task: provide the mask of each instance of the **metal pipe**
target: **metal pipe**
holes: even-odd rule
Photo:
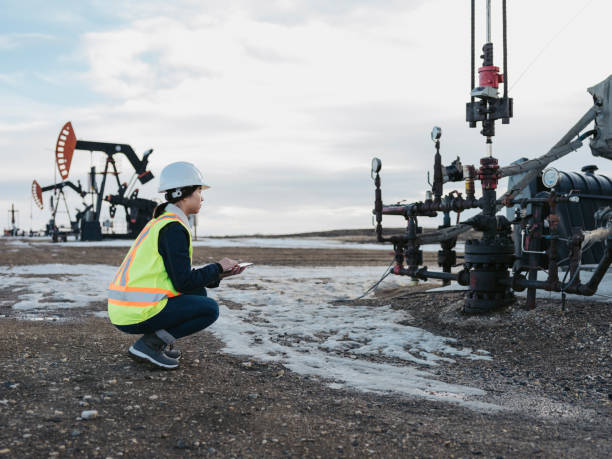
[[[462,276],[461,273],[454,273],[438,272],[428,271],[425,267],[420,269],[402,269],[394,270],[393,273],[397,275],[402,275],[414,277],[424,280],[430,279],[434,279],[454,281],[459,281]],[[460,284],[463,285],[468,285],[466,284]]]
[[[507,23],[506,4],[506,0],[503,0],[502,5],[502,9],[503,47],[503,65],[504,69],[503,78],[504,89],[503,96],[504,100],[508,101],[508,75],[507,68],[508,70],[507,57]]]
[[[548,250],[548,258],[549,262],[548,267],[548,281],[551,283],[558,283],[558,260],[559,262],[558,243],[560,218],[557,213],[554,191],[550,198],[550,213],[548,217],[549,228],[551,237]]]
[[[475,89],[475,0],[471,0],[471,90]],[[471,102],[474,102],[475,98],[474,96],[471,96]]]
[[[606,253],[602,258],[591,278],[586,284],[581,284],[576,287],[576,293],[587,296],[593,295],[596,291],[601,281],[606,273],[612,262],[612,239],[608,238],[608,249]]]
[[[541,163],[541,167],[536,168],[527,172],[523,178],[511,189],[506,192],[501,198],[501,200],[512,199],[514,195],[518,193],[530,183],[541,171],[546,165],[556,159],[558,159],[573,150],[570,150],[562,154],[554,152],[554,150],[569,143],[575,137],[591,122],[592,122],[595,116],[595,108],[591,107],[569,131],[557,142],[549,152],[537,159],[542,160],[548,156],[546,155],[556,156],[549,161],[547,159]]]
[[[612,200],[612,196],[606,195],[601,195],[585,194],[577,193],[572,196],[578,197],[580,199],[585,199],[604,200]]]
[[[382,202],[381,181],[380,176],[377,172],[374,182],[375,182],[375,207],[374,212],[376,219],[376,233],[378,242],[386,242],[383,236],[382,219],[382,212],[383,206]]]
[[[539,171],[543,169],[550,163],[569,153],[578,149],[583,145],[583,141],[574,141],[554,148],[541,157],[526,161],[519,164],[515,164],[499,168],[500,177],[505,177],[515,175],[537,169]]]
[[[487,0],[486,3],[486,43],[491,43],[491,0]]]
[[[478,208],[483,206],[483,199],[465,199],[461,197],[447,198],[440,201],[432,200],[421,201],[405,205],[399,205],[383,206],[381,210],[382,215],[401,215],[406,217],[413,216],[435,216],[435,212],[439,212],[462,211],[468,209]]]

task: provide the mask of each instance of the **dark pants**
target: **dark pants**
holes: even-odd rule
[[[159,313],[145,321],[137,324],[127,325],[115,325],[119,330],[131,334],[142,334],[153,333],[158,330],[164,330],[169,333],[176,339],[193,334],[209,326],[217,320],[219,313],[219,308],[217,303],[213,299],[200,295],[188,295],[184,294],[168,299],[166,306]]]

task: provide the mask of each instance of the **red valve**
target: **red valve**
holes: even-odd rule
[[[499,83],[503,83],[503,74],[499,74],[499,67],[495,66],[484,66],[479,68],[479,86],[485,86],[492,87],[498,89]]]
[[[498,180],[500,177],[499,167],[497,159],[492,157],[485,157],[480,160],[481,166],[477,173],[477,178],[481,181],[483,190],[488,189],[497,189]]]

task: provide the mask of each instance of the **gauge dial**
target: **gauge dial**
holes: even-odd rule
[[[434,126],[431,132],[431,140],[435,142],[440,139],[442,133],[442,129],[440,127],[436,126]]]
[[[375,158],[372,159],[372,163],[371,167],[372,173],[377,173],[380,171],[382,164],[380,159],[375,157]]]
[[[554,168],[548,168],[543,171],[542,176],[542,182],[544,186],[550,189],[556,186],[559,180],[560,174],[558,170]]]

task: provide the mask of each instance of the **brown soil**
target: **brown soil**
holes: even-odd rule
[[[266,265],[311,266],[374,266],[388,264],[392,258],[392,248],[389,252],[380,250],[322,249],[282,249],[227,247],[214,247],[194,246],[194,265],[210,263],[225,257]],[[40,264],[64,262],[69,259],[72,264],[100,264],[119,265],[127,252],[129,247],[73,247],[56,244],[30,244],[26,246],[11,246],[4,240],[0,239],[0,265],[17,265]],[[424,252],[425,263],[435,264],[437,255],[430,252]]]
[[[258,234],[248,235],[224,236],[214,236],[212,237],[222,239],[227,238],[251,238],[255,237],[260,238],[284,238],[321,237],[332,238],[347,241],[351,241],[372,243],[376,239],[374,227],[364,229],[343,229],[323,231],[275,235],[262,235]],[[400,234],[406,231],[406,227],[385,227],[383,230],[383,236],[389,236],[395,234]],[[460,235],[457,239],[463,240],[475,237],[476,231],[470,230]],[[438,231],[436,228],[422,228],[423,235]]]
[[[388,304],[408,311],[414,318],[410,325],[455,338],[464,346],[490,350],[492,361],[469,361],[436,367],[436,378],[487,390],[485,401],[508,408],[497,412],[481,412],[451,404],[392,394],[385,395],[330,388],[319,379],[298,375],[277,364],[267,364],[220,352],[222,344],[206,331],[179,341],[184,354],[180,368],[172,372],[158,371],[128,359],[125,351],[134,338],[115,329],[106,319],[91,316],[91,312],[105,309],[104,301],[96,302],[71,320],[33,322],[0,317],[0,457],[88,456],[93,457],[173,457],[196,456],[242,457],[283,456],[338,457],[469,457],[610,457],[612,452],[612,335],[610,303],[570,302],[564,313],[556,301],[540,300],[535,311],[524,311],[517,305],[487,317],[464,317],[460,312],[460,293],[423,294],[424,285],[398,291],[381,291],[377,298],[347,303],[377,307]],[[382,252],[252,249],[209,249],[198,246],[195,257],[205,263],[207,256],[227,255],[269,264],[331,265],[385,264],[390,258]],[[46,263],[119,263],[126,249],[88,248],[20,248],[18,256],[1,249],[0,265]],[[98,417],[88,420],[80,419],[82,410],[97,410]],[[7,289],[0,292],[0,303],[9,302],[13,294]]]

